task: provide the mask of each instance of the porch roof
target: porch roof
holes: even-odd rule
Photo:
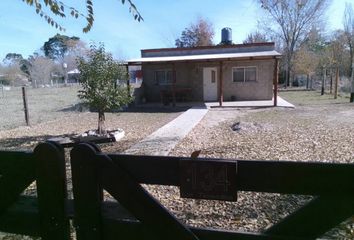
[[[169,62],[173,62],[196,61],[222,61],[242,59],[248,59],[267,58],[280,57],[281,54],[274,50],[270,51],[249,52],[231,53],[208,54],[206,54],[175,56],[148,57],[144,57],[135,59],[128,60],[128,64],[134,65],[135,64],[150,63]]]

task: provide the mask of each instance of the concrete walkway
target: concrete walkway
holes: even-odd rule
[[[273,107],[274,101],[272,100],[266,100],[262,101],[236,101],[230,102],[232,101],[224,102],[223,103],[223,107]],[[296,107],[282,98],[278,96],[277,99],[277,107],[294,108]],[[208,102],[204,104],[209,108],[219,107],[219,102]]]
[[[199,103],[188,110],[147,137],[130,148],[125,151],[126,154],[145,155],[158,155],[167,156],[172,149],[198,124],[208,111],[208,108],[219,107],[219,103],[215,102],[209,102],[202,105]],[[223,103],[223,107],[273,107],[273,100],[267,101],[248,101],[226,102]],[[278,96],[278,107],[283,107],[294,108],[295,106]]]
[[[124,152],[124,153],[128,154],[145,155],[158,155],[167,156],[172,149],[197,125],[208,111],[208,109],[204,106],[195,106],[186,111],[176,118],[153,133]]]

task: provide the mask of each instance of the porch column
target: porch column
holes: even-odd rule
[[[129,64],[130,63],[126,64],[127,78],[127,90],[128,98],[130,98],[130,81],[129,68]]]
[[[223,62],[221,60],[219,64],[220,65],[219,82],[219,106],[222,107],[223,103],[223,68],[222,70],[223,66]]]
[[[173,100],[172,106],[175,107],[176,105],[176,97],[175,92],[176,76],[176,70],[175,61],[173,64],[172,75],[173,75],[172,84],[172,102]]]
[[[273,92],[274,102],[274,106],[277,106],[277,102],[278,88],[278,82],[279,66],[279,60],[276,56],[275,59],[274,73],[273,80]]]

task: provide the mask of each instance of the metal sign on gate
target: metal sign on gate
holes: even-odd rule
[[[213,200],[233,201],[237,201],[237,186],[236,182],[237,170],[237,162],[221,162],[209,161],[205,159],[191,160],[185,160],[181,160],[179,165],[180,169],[180,196],[184,198],[191,198]]]

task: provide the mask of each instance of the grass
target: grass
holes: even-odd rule
[[[294,104],[299,106],[310,105],[327,105],[343,103],[348,103],[349,101],[349,95],[347,94],[339,94],[337,98],[338,99],[334,99],[334,95],[332,94],[327,93],[321,96],[321,95],[320,91],[283,91],[285,92],[280,92],[279,95],[286,100]]]
[[[77,96],[78,86],[69,86],[71,87],[55,88],[26,88],[30,122],[31,125],[33,125],[55,119],[65,114],[64,108],[65,109],[69,108],[79,102]],[[1,115],[0,122],[0,130],[10,129],[26,125],[24,114],[24,109],[22,97],[22,92],[21,88],[12,88],[12,90],[0,92],[0,111]]]

